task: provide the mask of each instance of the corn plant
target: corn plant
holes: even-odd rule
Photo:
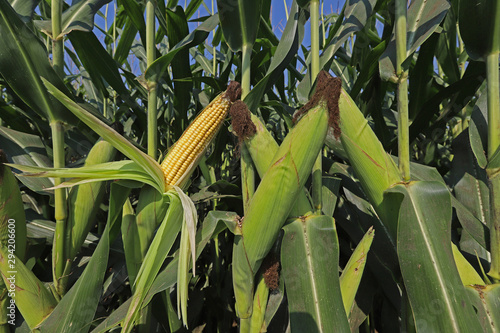
[[[0,0],[0,274],[0,332],[189,332],[497,332],[500,325],[499,171],[500,167],[499,63],[500,7],[499,1],[459,0],[356,0],[322,1],[132,0],[30,1]]]

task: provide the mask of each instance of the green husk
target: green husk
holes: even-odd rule
[[[72,260],[80,249],[91,228],[96,224],[96,215],[104,196],[105,190],[105,182],[93,182],[88,184],[83,184],[72,188],[69,194],[68,200],[69,214],[68,213],[67,228],[70,239],[70,246],[68,259]],[[111,144],[103,140],[99,140],[90,151],[85,162],[85,166],[89,166],[112,161],[116,155],[116,151]]]
[[[382,145],[359,109],[349,95],[343,89],[339,98],[340,119],[340,125],[342,133],[341,138],[342,144],[356,175],[360,182],[370,202],[394,239],[396,239],[397,227],[397,218],[394,218],[394,214],[397,213],[397,207],[393,207],[389,201],[384,198],[384,191],[402,180],[397,166],[389,154],[386,153]]]
[[[42,323],[50,314],[56,306],[57,302],[53,296],[43,284],[22,262],[19,258],[13,255],[4,247],[0,245],[0,272],[9,292],[14,300],[16,305],[30,329],[33,329]]]
[[[248,318],[252,312],[254,284],[254,276],[276,239],[300,191],[303,187],[311,171],[312,166],[324,142],[328,126],[329,113],[325,101],[321,101],[319,105],[309,110],[290,132],[279,148],[270,167],[263,177],[250,203],[248,211],[242,223],[241,230],[241,236],[235,236],[235,240],[233,252],[233,282],[236,299],[236,311],[240,318]]]
[[[233,129],[242,141],[251,157],[259,176],[262,178],[267,170],[268,170],[279,147],[276,141],[260,119],[259,117],[251,113],[243,102],[238,101],[234,103],[230,112],[233,119],[237,119],[246,118],[244,128],[246,130],[250,129],[249,133],[241,133],[241,130],[236,130],[237,125],[233,122]],[[292,217],[302,216],[313,209],[305,193],[301,192],[290,214]],[[243,108],[236,113],[233,112],[239,107]]]

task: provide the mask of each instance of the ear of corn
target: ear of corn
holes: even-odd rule
[[[251,120],[257,128],[255,134],[244,141],[245,144],[252,158],[260,177],[263,177],[271,164],[276,153],[279,147],[275,140],[260,119],[255,114],[250,114]],[[290,216],[301,216],[312,210],[311,205],[304,191],[300,191],[296,204],[293,207]]]
[[[382,221],[386,226],[394,240],[396,239],[397,227],[397,216],[392,215],[398,211],[394,212],[391,203],[384,198],[384,191],[393,185],[402,181],[398,168],[394,161],[385,151],[383,147],[361,112],[347,93],[342,89],[339,101],[341,134],[341,138],[342,144],[354,170],[356,176],[359,180],[370,202],[373,206]]]
[[[219,95],[201,112],[184,132],[181,137],[173,146],[164,160],[161,165],[164,174],[166,187],[175,185],[181,187],[186,183],[191,173],[208,146],[220,128],[227,115],[232,102],[239,97],[239,84],[233,81],[225,92]]]
[[[233,250],[233,284],[235,293],[237,314],[241,318],[249,318],[252,312],[254,284],[254,276],[276,239],[300,191],[303,187],[311,171],[312,166],[323,144],[327,132],[329,115],[325,103],[320,103],[320,105],[308,111],[287,136],[279,148],[268,170],[264,175],[250,203],[248,211],[242,223],[241,236],[235,236],[235,244]]]
[[[70,241],[69,258],[71,261],[80,249],[91,228],[96,224],[96,215],[104,196],[105,188],[105,182],[95,182],[87,184],[82,184],[71,189],[68,200],[69,201],[68,228],[68,232],[70,235]],[[101,163],[109,162],[113,160],[116,154],[116,149],[108,142],[100,139],[91,149],[85,161],[85,166],[97,165]]]

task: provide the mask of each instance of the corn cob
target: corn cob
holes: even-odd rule
[[[164,160],[161,165],[165,179],[165,186],[175,185],[177,186],[183,183],[196,163],[199,159],[221,126],[224,120],[227,115],[232,102],[239,98],[241,91],[239,83],[232,81],[225,92],[219,95],[200,113],[189,127],[184,132],[181,137],[172,148]]]

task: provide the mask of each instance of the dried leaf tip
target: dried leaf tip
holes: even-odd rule
[[[309,101],[301,108],[296,112],[293,118],[294,123],[304,114],[310,109],[316,106],[321,102],[325,103],[326,102],[329,113],[329,126],[333,128],[335,138],[337,139],[341,136],[340,121],[339,108],[338,104],[340,96],[342,85],[341,79],[332,77],[328,72],[322,70],[317,77],[315,93]]]
[[[249,138],[253,136],[256,132],[256,128],[255,124],[251,121],[250,111],[247,106],[243,101],[239,100],[233,103],[229,111],[231,118],[231,124],[234,131],[238,137],[240,142]]]

